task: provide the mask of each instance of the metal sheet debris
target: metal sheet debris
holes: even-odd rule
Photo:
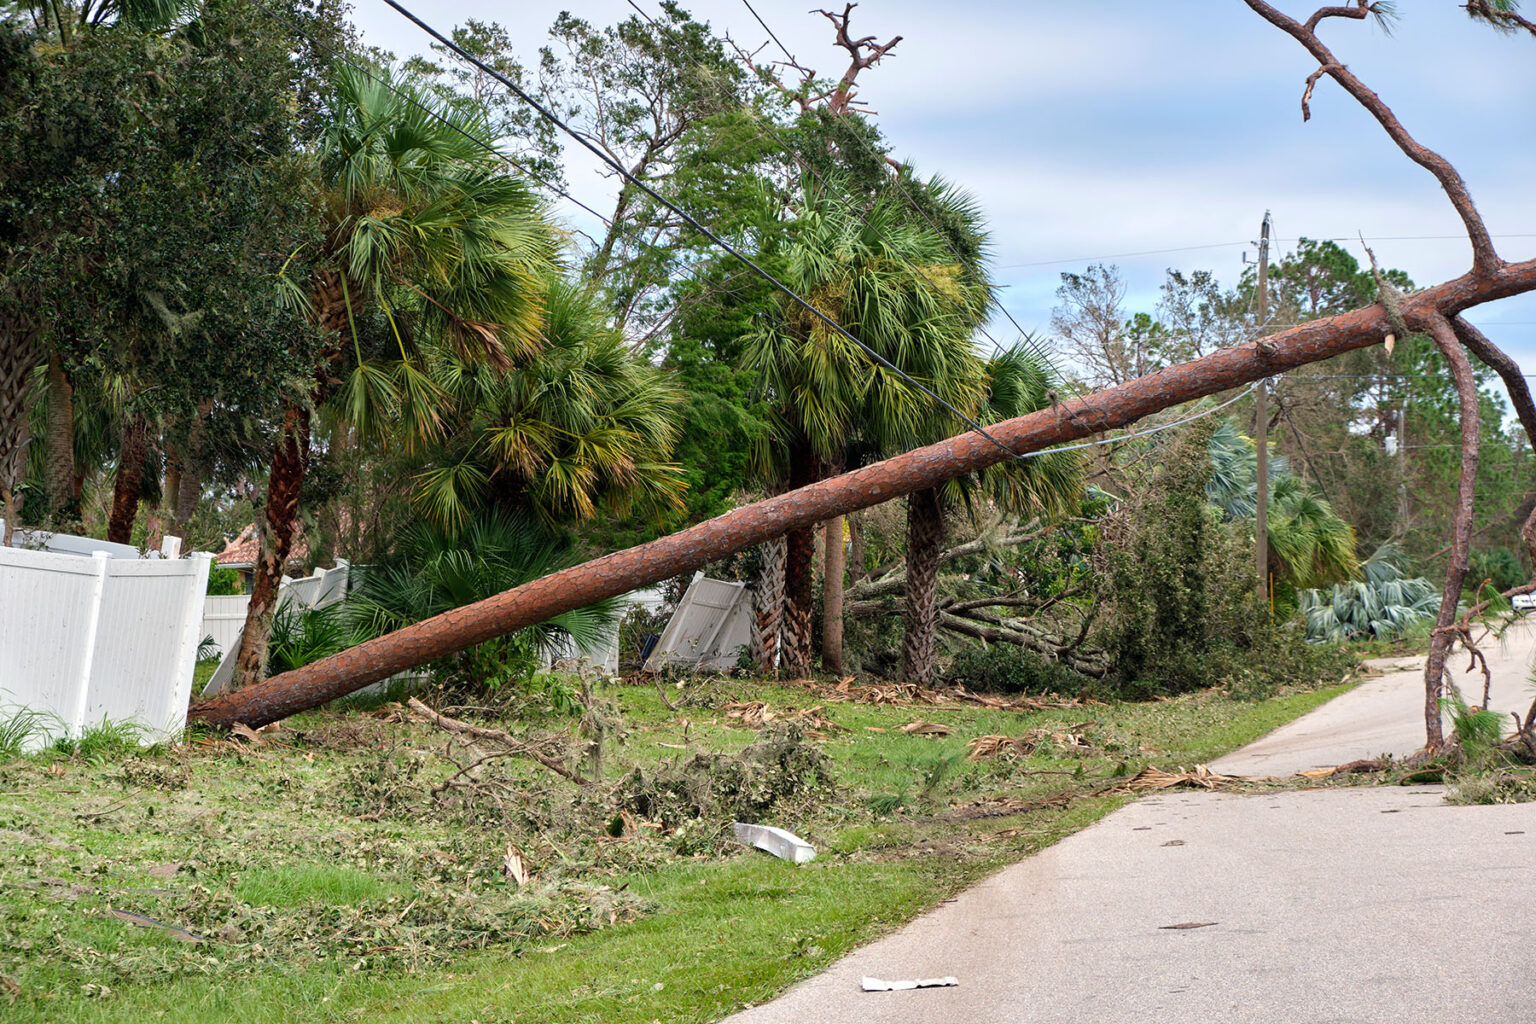
[[[862,989],[867,992],[908,990],[924,988],[953,987],[958,985],[958,979],[952,976],[910,980],[888,981],[868,976],[862,978]]]
[[[781,859],[794,863],[807,863],[815,858],[815,850],[811,845],[788,831],[774,827],[737,822],[733,824],[733,831],[738,841],[769,853]]]

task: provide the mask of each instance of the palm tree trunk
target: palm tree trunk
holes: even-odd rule
[[[843,517],[837,517],[824,523],[824,567],[822,667],[827,673],[839,674],[843,673],[843,618],[845,555],[843,536]]]
[[[282,429],[274,455],[268,481],[268,499],[260,531],[260,551],[253,572],[253,587],[236,666],[235,687],[250,685],[264,678],[270,631],[283,571],[291,551],[297,520],[299,494],[307,466],[310,442],[310,412],[307,406],[291,403],[285,407]]]
[[[202,485],[206,464],[204,448],[207,428],[206,421],[212,410],[212,399],[204,399],[198,403],[197,414],[190,427],[185,447],[181,453],[179,479],[171,496],[174,510],[172,520],[176,535],[185,537],[187,525],[194,514],[202,495]]]
[[[174,521],[177,499],[180,490],[182,471],[182,456],[180,450],[168,436],[162,436],[162,444],[165,455],[165,465],[161,489],[161,509]]]
[[[786,539],[781,536],[765,542],[761,547],[761,568],[755,594],[755,617],[753,635],[753,658],[762,674],[771,675],[777,672],[785,586]]]
[[[147,448],[147,423],[143,414],[133,414],[124,427],[114,485],[113,497],[108,525],[107,540],[116,543],[129,543],[138,511],[142,489],[142,476]]]
[[[790,531],[786,536],[785,603],[781,628],[781,669],[791,678],[808,676],[812,667],[812,619],[814,604],[813,570],[815,524],[809,524]],[[798,443],[791,449],[789,485],[792,490],[817,482],[820,476],[820,462],[805,443]]]
[[[30,394],[29,381],[34,364],[35,354],[30,344],[3,320],[5,330],[0,335],[0,516],[5,520],[5,529],[0,532],[0,546],[9,546],[10,532],[19,526],[19,505],[17,490],[24,476],[26,450],[30,442]]]
[[[55,351],[49,356],[46,455],[46,482],[50,514],[56,522],[73,519],[78,513],[74,451],[73,390],[60,355]]]
[[[846,518],[849,538],[846,567],[849,575],[849,582],[855,584],[867,578],[868,574],[865,568],[865,536],[858,513],[850,513]]]
[[[904,616],[903,657],[903,679],[925,686],[931,684],[934,672],[935,646],[938,620],[937,591],[938,569],[946,537],[942,497],[937,487],[912,492],[908,497],[907,593]]]

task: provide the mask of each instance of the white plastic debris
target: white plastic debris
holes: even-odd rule
[[[781,859],[794,863],[804,863],[815,859],[815,850],[811,845],[788,831],[774,827],[736,822],[733,826],[735,837],[740,842],[767,852]]]
[[[952,987],[958,985],[958,979],[952,976],[947,976],[940,978],[888,981],[873,977],[865,976],[862,980],[862,990],[867,991],[893,991],[940,987]]]

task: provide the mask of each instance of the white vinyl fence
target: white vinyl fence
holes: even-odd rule
[[[752,592],[746,584],[712,580],[697,572],[644,666],[647,671],[659,671],[670,666],[686,667],[701,671],[726,671],[736,666],[742,650],[750,645],[753,614]]]
[[[232,651],[242,632],[250,599],[249,593],[228,595],[209,595],[204,598],[200,642],[204,638],[211,638],[220,655]]]
[[[12,532],[10,546],[16,548],[88,556],[101,551],[116,559],[161,558],[174,559],[179,558],[181,539],[173,536],[164,537],[160,551],[148,550],[142,551],[135,546],[94,538],[45,531],[18,528]],[[0,536],[3,536],[5,520],[0,519]]]
[[[220,649],[222,660],[202,692],[203,697],[211,697],[225,691],[233,681],[239,646],[250,598],[249,594],[220,596],[209,596],[204,599],[202,629],[199,637],[212,636]],[[295,604],[300,608],[322,608],[339,602],[346,596],[349,584],[350,564],[340,558],[333,569],[315,569],[311,576],[294,579],[284,576],[280,585],[276,612]]]
[[[61,735],[79,736],[83,729],[105,721],[135,725],[145,743],[174,739],[183,729],[192,682],[211,555],[199,553],[187,559],[116,558],[101,550],[86,557],[50,551],[0,548],[0,717],[9,718],[24,710],[40,715],[32,742],[39,745]]]
[[[545,651],[542,660],[542,668],[547,671],[564,672],[577,672],[588,669],[602,676],[615,677],[619,675],[620,650],[620,625],[630,609],[637,606],[653,610],[660,610],[665,604],[663,593],[655,588],[627,593],[617,599],[619,605],[614,619],[597,639],[587,647],[581,647],[568,637],[556,649]]]

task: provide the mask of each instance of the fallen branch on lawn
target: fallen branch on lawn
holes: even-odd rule
[[[505,756],[521,756],[536,761],[553,772],[581,786],[589,786],[590,780],[543,753],[532,745],[518,739],[503,731],[474,725],[445,716],[435,711],[413,696],[407,705],[411,712],[423,720],[451,733],[502,744],[506,749],[484,758],[459,771],[460,776],[483,761]]]

